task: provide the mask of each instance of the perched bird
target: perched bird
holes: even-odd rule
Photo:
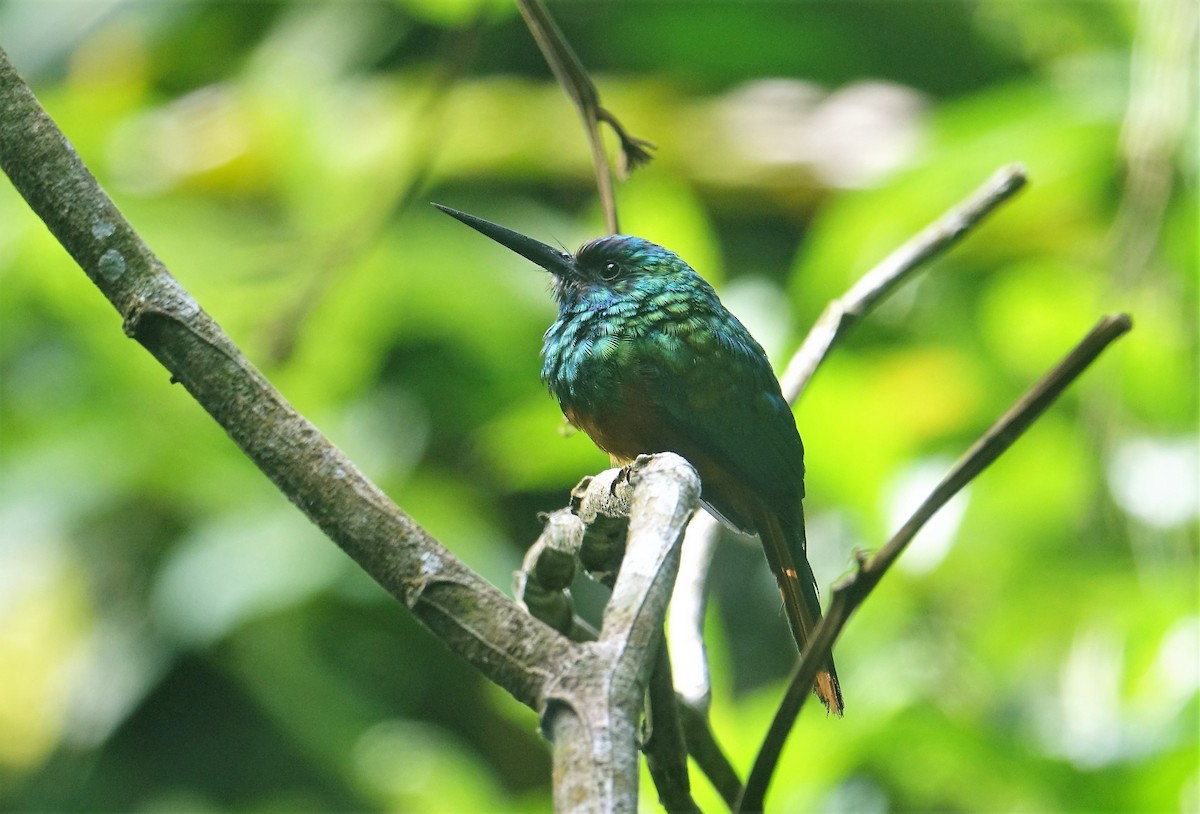
[[[504,227],[460,211],[433,205],[550,272],[559,315],[544,337],[542,377],[568,420],[620,463],[628,463],[641,454],[671,451],[687,459],[700,475],[704,505],[733,528],[758,534],[782,595],[789,626],[802,653],[821,616],[817,587],[807,558],[802,500],[804,493],[803,448],[792,412],[763,350],[739,320],[723,306],[712,287],[674,252],[641,238],[618,234],[590,241],[572,255]],[[840,715],[844,706],[832,659],[817,675],[814,690],[830,711]]]

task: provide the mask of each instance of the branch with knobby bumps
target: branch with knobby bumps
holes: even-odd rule
[[[1104,317],[1097,326],[973,446],[892,540],[871,559],[860,561],[860,572],[836,585],[828,617],[818,626],[816,638],[799,657],[787,690],[743,788],[706,722],[710,693],[706,653],[701,632],[706,604],[704,587],[720,525],[709,513],[698,513],[689,526],[680,577],[673,597],[668,639],[671,660],[663,660],[652,685],[668,689],[659,698],[672,697],[671,663],[680,664],[688,682],[678,697],[679,713],[669,720],[684,722],[685,746],[731,808],[739,812],[760,810],[787,736],[813,684],[813,678],[830,657],[832,645],[851,615],[917,532],[937,509],[999,456],[1108,345],[1132,327],[1127,314]],[[825,309],[779,378],[784,396],[794,405],[830,352],[859,321],[932,260],[951,248],[1027,184],[1024,167],[1013,164],[1000,168],[985,184],[884,259]],[[592,150],[598,192],[609,231],[616,233],[618,220],[611,170],[599,136],[597,121],[609,121],[621,139],[620,176],[650,157],[638,148],[649,143],[630,138],[611,114],[599,105],[599,92],[540,0],[517,0],[520,10],[557,80],[579,110]],[[546,587],[534,578],[541,556],[562,556],[543,547],[541,539],[527,558],[518,585],[534,613],[550,610],[536,603],[546,599]],[[569,580],[548,589],[563,632],[586,636],[587,626],[572,614],[565,592]],[[671,788],[672,775],[655,771],[655,758],[648,753],[648,763],[665,806],[687,792],[686,764],[677,788]],[[552,515],[546,531],[555,527]]]
[[[675,455],[655,456],[632,467],[618,485],[595,479],[593,500],[614,500],[627,517],[631,549],[613,586],[614,598],[596,642],[575,643],[543,624],[470,569],[398,507],[337,448],[287,402],[171,274],[109,198],[0,49],[0,166],[29,205],[121,316],[123,330],[159,360],[172,382],[182,385],[276,486],[374,579],[458,655],[539,715],[554,744],[556,804],[562,810],[592,811],[635,810],[637,786],[637,726],[648,681],[660,650],[661,628],[676,569],[683,528],[698,504],[699,482],[692,467]]]

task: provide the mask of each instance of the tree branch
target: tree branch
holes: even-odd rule
[[[945,503],[1007,450],[1054,401],[1111,343],[1131,329],[1132,321],[1127,314],[1104,316],[1081,342],[989,428],[962,457],[901,528],[875,555],[859,562],[859,570],[835,585],[830,608],[815,633],[808,650],[795,669],[786,692],[748,779],[738,811],[762,811],[765,794],[787,736],[811,690],[816,673],[829,657],[832,646],[852,614],[863,602],[920,529]]]
[[[579,559],[590,563],[589,573],[611,589],[625,552],[625,540],[629,526],[627,501],[616,469],[583,480],[573,491],[572,507],[547,514],[542,534],[528,551],[515,578],[515,594],[529,612],[577,642],[595,641],[599,634],[573,612],[569,589]],[[672,812],[693,809],[686,759],[689,752],[732,808],[741,792],[741,782],[715,741],[703,713],[675,694],[671,666],[663,646],[656,653],[647,702],[646,736],[642,748],[663,806]],[[680,559],[690,555],[685,541]]]
[[[629,515],[626,551],[605,612],[598,640],[580,645],[578,658],[556,675],[548,692],[544,727],[556,744],[554,767],[555,804],[559,811],[636,812],[638,776],[637,732],[645,693],[661,642],[662,623],[676,573],[683,530],[699,502],[700,482],[692,466],[673,453],[639,457],[623,480],[619,470],[609,470],[591,479],[576,511],[582,518],[600,511],[609,516]],[[688,799],[673,782],[670,799],[683,801]]]
[[[555,744],[556,804],[560,810],[635,811],[637,798],[637,727],[647,682],[661,643],[661,627],[677,567],[682,531],[699,502],[699,481],[692,467],[676,455],[639,459],[621,484],[594,477],[592,489],[606,505],[627,489],[628,548],[597,642],[576,645],[535,619],[470,570],[397,507],[338,450],[288,404],[171,275],[111,202],[0,50],[0,165],[32,208],[122,315],[125,332],[148,349],[215,419],[253,462],[323,531],[460,656],[539,713]]]
[[[828,305],[788,364],[780,381],[784,396],[793,404],[812,378],[817,368],[847,331],[926,263],[954,246],[988,215],[1022,189],[1028,180],[1023,165],[1015,163],[1001,168],[979,189],[897,249],[863,276],[841,297]]]
[[[454,651],[525,704],[541,711],[546,687],[556,666],[573,661],[578,647],[531,617],[466,566],[395,505],[278,393],[172,276],[116,208],[0,50],[0,164],[24,199],[122,316],[125,333],[144,345],[204,408],[281,491],[386,590],[403,603]]]
[[[621,154],[620,172],[624,175],[652,159],[646,148],[653,148],[654,144],[630,135],[612,113],[601,107],[597,89],[580,61],[540,0],[516,0],[522,16],[557,80],[575,105],[581,117],[590,146],[599,196],[605,216],[606,228],[609,234],[619,233],[619,227],[612,176],[599,130],[599,122],[603,121],[610,125],[620,140]]]
[[[658,791],[660,802],[668,812],[700,811],[691,795],[687,760],[688,750],[681,718],[681,704],[676,696],[670,660],[664,639],[655,650],[655,661],[646,699],[647,713],[644,729],[643,750],[646,756],[648,769]]]

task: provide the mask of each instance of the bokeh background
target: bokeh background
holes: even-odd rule
[[[859,327],[820,372],[796,410],[808,452],[810,543],[823,586],[847,572],[854,548],[876,548],[971,441],[1106,312],[1130,311],[1136,326],[1001,460],[940,515],[850,624],[837,650],[849,711],[840,722],[808,709],[791,740],[769,802],[777,811],[1196,811],[1200,806],[1198,545],[1196,4],[1181,2],[554,2],[549,7],[624,125],[658,145],[656,161],[618,189],[623,228],[673,247],[713,282],[781,366],[829,299],[1008,161],[1025,162],[1032,187]],[[282,390],[407,511],[489,580],[506,589],[543,512],[564,505],[570,485],[607,463],[582,434],[570,434],[538,380],[540,335],[554,315],[543,274],[428,207],[434,199],[571,247],[603,231],[584,134],[512,6],[455,0],[265,3],[24,0],[0,5],[0,42],[110,194],[180,280]],[[5,182],[0,193],[0,809],[46,811],[541,811],[549,807],[549,758],[534,715],[455,659],[287,503],[142,348],[124,338],[114,313]],[[792,647],[757,546],[730,537],[719,548],[707,628],[714,673],[713,726],[743,772],[780,694]],[[694,779],[703,806],[720,810],[704,779]]]

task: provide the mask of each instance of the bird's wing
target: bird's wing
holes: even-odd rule
[[[739,322],[721,324],[720,329],[683,334],[656,342],[642,360],[639,395],[658,415],[658,420],[690,450],[678,450],[686,457],[711,458],[709,465],[761,496],[786,517],[797,511],[804,492],[803,448],[789,404],[784,399],[766,356]],[[736,525],[745,528],[747,524],[723,499],[719,489],[706,488],[706,500]],[[701,462],[692,460],[699,470]]]

